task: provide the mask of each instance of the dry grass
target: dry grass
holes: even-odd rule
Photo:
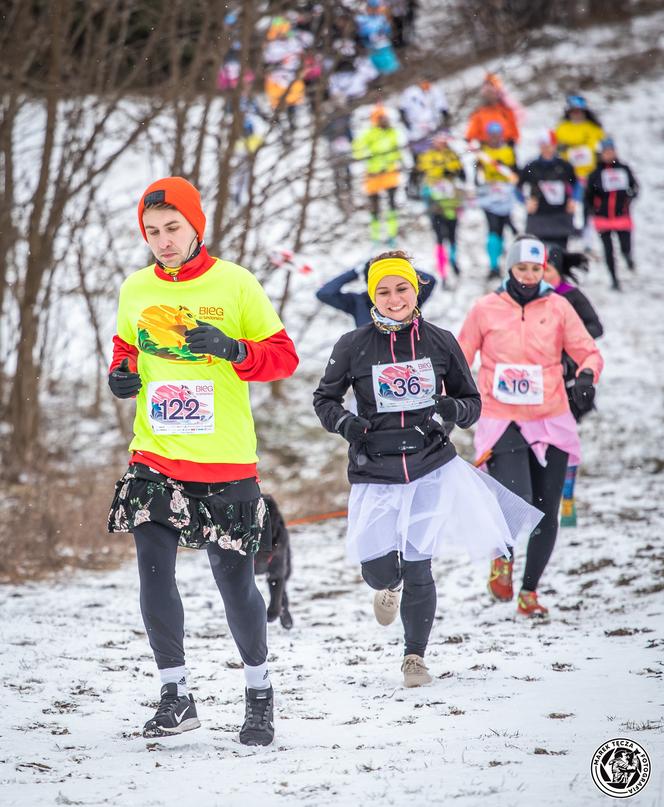
[[[81,469],[68,476],[53,468],[45,470],[25,483],[5,485],[0,506],[0,584],[12,584],[43,579],[72,570],[101,570],[115,567],[131,556],[133,541],[130,535],[106,533],[106,521],[115,483],[124,469],[103,467]],[[314,478],[300,478],[295,467],[282,480],[270,479],[262,488],[275,496],[286,519],[310,515],[344,508],[347,500],[348,484],[345,478],[345,465],[338,458]]]
[[[0,583],[13,583],[41,579],[68,569],[105,569],[116,565],[127,557],[132,544],[130,536],[106,534],[106,519],[116,480],[120,474],[114,469],[81,469],[68,476],[50,469],[24,483],[10,485],[5,488],[0,513]]]

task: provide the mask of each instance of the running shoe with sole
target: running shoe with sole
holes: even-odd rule
[[[192,694],[185,696],[177,696],[177,683],[167,683],[161,687],[161,700],[154,717],[146,722],[143,729],[143,736],[147,738],[178,734],[201,727]]]
[[[386,626],[392,623],[395,619],[399,610],[401,598],[401,588],[394,590],[387,589],[377,591],[374,596],[373,603],[374,612],[376,619],[380,625]]]
[[[431,684],[433,680],[424,662],[423,658],[415,654],[405,655],[401,668],[404,675],[404,686],[408,688],[417,687]]]
[[[539,621],[549,621],[549,612],[547,608],[541,605],[538,601],[537,592],[533,591],[528,591],[522,590],[518,595],[517,614],[522,617]]]
[[[239,734],[240,743],[251,746],[268,746],[274,739],[273,696],[273,690],[271,686],[266,689],[260,689],[246,688],[245,693],[245,720]]]
[[[513,560],[502,557],[492,560],[490,568],[490,574],[487,585],[488,591],[495,600],[508,602],[512,600],[514,595],[512,578],[513,572]]]

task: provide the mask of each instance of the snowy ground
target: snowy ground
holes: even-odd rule
[[[453,801],[464,806],[589,805],[609,803],[590,780],[590,760],[595,749],[614,736],[638,740],[651,755],[651,782],[629,804],[664,806],[664,431],[661,368],[664,364],[664,293],[660,268],[663,168],[652,159],[661,146],[664,118],[653,102],[653,79],[614,92],[602,118],[645,186],[636,209],[638,275],[626,277],[624,294],[610,293],[605,269],[596,263],[584,285],[607,329],[600,345],[607,361],[595,415],[583,424],[585,459],[578,486],[579,528],[563,531],[541,586],[542,600],[552,608],[553,621],[544,627],[514,621],[512,605],[491,605],[484,589],[486,570],[472,567],[460,558],[435,563],[440,600],[428,658],[435,684],[421,691],[401,688],[399,624],[380,629],[372,618],[370,592],[343,558],[343,520],[292,529],[295,569],[290,588],[295,626],[291,632],[270,628],[271,667],[276,693],[277,740],[272,748],[253,750],[239,745],[243,678],[205,558],[191,551],[180,554],[179,580],[187,614],[189,667],[203,728],[179,738],[146,742],[138,731],[152,710],[159,688],[140,619],[134,563],[109,573],[77,574],[66,580],[0,589],[0,679],[6,694],[0,745],[0,802],[4,805],[73,804],[147,805],[176,804],[352,805],[361,800],[376,805],[441,805]],[[456,332],[469,305],[483,290],[483,233],[480,214],[471,210],[460,231],[464,281],[453,293],[436,291],[426,310],[428,318]],[[335,338],[349,323],[320,314],[302,346],[304,378],[319,371]],[[404,243],[427,266],[430,237],[426,222],[406,233]],[[539,126],[553,123],[558,110],[549,103],[530,106],[525,143]],[[302,471],[312,477],[328,446],[341,457],[338,439],[319,442]],[[302,411],[290,416],[290,428],[310,428],[313,416],[303,393]],[[265,465],[266,487],[274,492],[279,476]],[[300,278],[299,295],[310,300],[312,280]],[[330,261],[328,275],[338,270],[338,262]],[[468,438],[458,438],[468,457]]]
[[[243,677],[203,555],[182,552],[178,576],[187,614],[189,662],[204,728],[176,739],[146,741],[138,733],[158,690],[136,603],[136,575],[132,564],[111,574],[76,577],[50,586],[36,585],[2,591],[2,679],[6,694],[5,729],[0,743],[2,803],[7,805],[68,804],[243,804],[247,798],[266,804],[351,805],[366,797],[378,804],[479,804],[599,805],[604,799],[589,777],[591,755],[604,740],[624,736],[641,742],[654,763],[651,781],[633,804],[660,806],[664,777],[663,547],[660,533],[652,535],[652,495],[662,495],[643,472],[623,491],[604,477],[583,479],[581,529],[563,532],[542,595],[554,608],[554,621],[545,627],[512,621],[512,605],[491,605],[483,591],[484,573],[458,561],[436,564],[440,603],[428,659],[435,683],[422,691],[400,687],[400,637],[397,625],[382,630],[373,622],[368,589],[344,562],[340,523],[291,531],[297,568],[291,589],[296,624],[291,632],[271,628],[271,669],[277,692],[277,740],[273,748],[256,751],[241,747],[236,735],[241,718]]]

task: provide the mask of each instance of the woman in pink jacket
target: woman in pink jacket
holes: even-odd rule
[[[564,350],[579,365],[572,395],[585,408],[594,398],[594,386],[604,365],[601,354],[571,305],[542,280],[546,257],[545,246],[536,238],[526,235],[516,239],[508,251],[506,262],[509,275],[497,291],[480,299],[469,312],[457,339],[470,366],[479,350],[481,363],[478,384],[482,399],[482,412],[475,435],[475,446],[478,459],[486,462],[489,473],[508,488],[539,508],[546,514],[529,539],[523,580],[517,610],[522,616],[548,619],[548,610],[537,601],[537,585],[553,550],[558,526],[557,518],[567,464],[579,464],[580,448],[576,422],[570,411],[564,382],[561,355]],[[506,601],[513,599],[512,573],[513,557],[492,561],[488,587],[494,599]]]

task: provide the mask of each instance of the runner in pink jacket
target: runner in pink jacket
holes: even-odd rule
[[[522,616],[548,618],[548,610],[537,601],[536,587],[553,550],[558,528],[557,518],[567,462],[579,463],[580,449],[576,422],[570,411],[560,356],[564,350],[579,365],[572,395],[583,408],[592,403],[595,385],[603,366],[601,354],[571,305],[542,280],[546,251],[542,242],[531,236],[519,236],[512,244],[506,258],[507,278],[497,291],[480,299],[469,312],[457,339],[470,366],[480,352],[479,388],[482,399],[482,415],[477,425],[475,444],[477,458],[486,462],[489,473],[507,487],[546,513],[529,540],[523,583],[518,602],[518,611]],[[514,560],[510,557],[492,562],[488,588],[494,598],[507,601],[513,598],[512,573]]]

